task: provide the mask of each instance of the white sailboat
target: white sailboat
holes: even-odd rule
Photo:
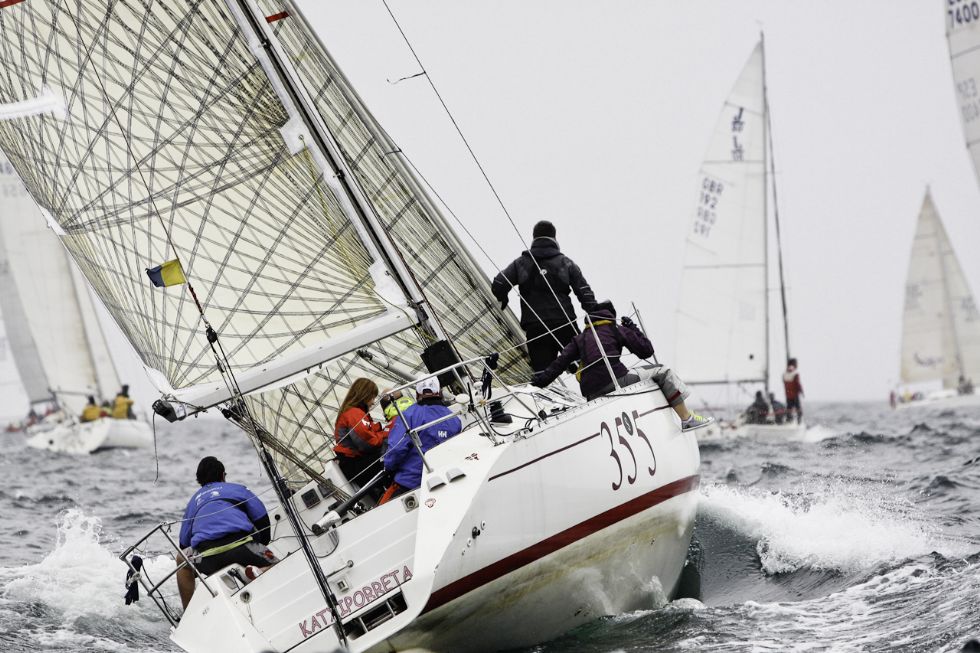
[[[18,372],[34,413],[47,416],[39,423],[28,428],[30,446],[69,453],[88,453],[102,448],[144,446],[152,441],[149,427],[144,421],[104,419],[82,425],[77,419],[90,394],[99,400],[113,397],[120,386],[118,377],[86,283],[55,234],[45,221],[8,160],[0,155],[0,304]]]
[[[949,48],[955,90],[967,148],[972,160],[975,174],[980,183],[980,4],[975,0],[943,0],[942,5],[945,13],[947,41]]]
[[[974,299],[928,189],[920,211],[910,258],[904,305],[901,353],[901,381],[906,385],[941,381],[943,389],[926,392],[913,392],[907,387],[899,394],[897,407],[924,406],[938,407],[980,404],[980,396],[967,391],[967,382],[980,377],[980,317]]]
[[[176,11],[166,3],[95,0],[74,4],[32,0],[0,8],[0,101],[21,107],[9,122],[0,121],[0,141],[36,200],[65,232],[63,241],[163,390],[157,412],[172,420],[219,405],[249,436],[277,494],[272,547],[281,561],[250,583],[237,564],[200,581],[180,620],[159,587],[167,579],[142,575],[141,583],[174,626],[171,638],[186,651],[326,651],[342,644],[355,653],[424,647],[434,651],[496,650],[534,644],[602,615],[654,605],[673,593],[684,563],[696,512],[699,457],[694,435],[682,432],[660,389],[648,379],[588,403],[523,385],[530,376],[516,319],[493,300],[487,280],[421,187],[400,151],[374,119],[294,4],[277,0],[206,0]],[[458,386],[464,431],[427,453],[421,488],[358,516],[337,501],[350,488],[332,455],[332,425],[349,383],[363,375],[397,387],[437,373]],[[177,257],[190,283],[160,289],[149,285],[143,269]],[[42,88],[70,99],[59,116],[24,90]],[[493,423],[486,400],[489,378],[510,424]],[[154,548],[167,543],[164,525],[149,533]],[[499,353],[495,371],[485,357]]]
[[[676,331],[676,361],[689,384],[762,388],[768,398],[771,374],[770,253],[770,185],[778,262],[778,285],[782,310],[776,319],[781,321],[786,355],[789,359],[789,333],[781,253],[768,102],[766,93],[764,40],[760,39],[724,104],[700,170],[697,205],[687,235]],[[796,423],[747,424],[742,420],[717,423],[699,431],[699,440],[734,435],[782,439],[800,437],[805,431],[805,425]]]

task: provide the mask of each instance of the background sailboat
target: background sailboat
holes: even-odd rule
[[[778,213],[775,199],[769,114],[765,80],[765,42],[760,39],[725,103],[701,166],[696,207],[687,236],[677,323],[676,365],[690,384],[746,388],[749,392],[743,396],[747,405],[754,390],[761,389],[768,395],[772,373],[770,290],[769,201],[771,181],[778,267],[778,283],[781,311],[776,317],[787,358],[789,354],[789,335],[785,288],[783,282]],[[782,437],[802,431],[798,424],[743,426],[741,430]],[[718,429],[705,429],[704,437],[711,437]]]
[[[9,162],[0,156],[0,304],[18,373],[33,410],[41,416],[55,408],[56,413],[35,429],[45,431],[44,437],[35,444],[48,448],[75,450],[83,446],[76,438],[78,427],[73,423],[91,394],[99,402],[112,399],[120,387],[120,381],[87,284],[26,190]],[[86,434],[85,450],[122,444],[105,443],[101,436],[110,436],[108,423],[98,437]],[[147,444],[149,440],[145,423],[126,425],[126,431],[138,430],[144,437],[126,438],[127,446]],[[49,429],[59,422],[67,422],[55,432]],[[71,442],[61,442],[66,436]]]
[[[980,379],[980,314],[949,238],[928,189],[920,211],[911,253],[905,290],[901,354],[901,382],[905,384],[941,381],[943,389],[924,394],[920,400],[912,400],[912,393],[906,388],[899,406],[975,403],[980,404],[980,396],[972,394],[961,395],[957,392],[962,380]]]

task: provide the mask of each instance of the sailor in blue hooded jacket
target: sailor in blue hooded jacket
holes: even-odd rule
[[[435,377],[420,381],[416,386],[417,402],[409,407],[395,420],[388,437],[388,448],[384,456],[384,467],[393,477],[395,485],[389,488],[382,502],[400,493],[418,488],[421,484],[423,461],[417,449],[407,431],[429,423],[453,413],[443,400],[439,383]],[[422,450],[427,451],[462,431],[462,421],[455,416],[428,427],[418,432]]]
[[[224,466],[216,457],[208,456],[199,461],[196,477],[201,487],[188,502],[181,525],[179,543],[183,551],[176,561],[181,564],[188,560],[193,562],[201,574],[211,574],[232,564],[240,564],[249,574],[249,567],[260,570],[273,564],[275,557],[267,548],[271,538],[269,516],[261,500],[243,485],[227,482]],[[184,564],[177,570],[176,579],[181,600],[185,610],[195,592],[195,573]]]

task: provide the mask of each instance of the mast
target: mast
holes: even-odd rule
[[[764,302],[765,324],[765,354],[766,358],[764,384],[765,396],[768,401],[770,386],[770,368],[771,364],[770,347],[769,265],[768,216],[768,189],[769,167],[769,153],[765,143],[768,143],[769,129],[765,55],[764,33],[760,31],[760,41],[762,56],[762,68],[763,120],[763,170],[764,182],[762,186],[763,200],[764,232]]]
[[[267,22],[256,16],[252,3],[247,0],[228,0],[228,5],[234,15],[244,18],[239,24],[242,29],[253,34],[266,56],[270,67],[265,70],[270,80],[278,81],[280,101],[291,104],[308,129],[315,143],[307,144],[315,148],[324,158],[329,169],[321,170],[322,174],[335,176],[360,226],[370,239],[370,243],[391,272],[395,281],[406,297],[410,298],[416,309],[419,321],[439,339],[451,341],[434,314],[421,308],[428,303],[423,290],[408,268],[390,237],[377,221],[369,202],[362,196],[356,177],[343,163],[343,156],[338,154],[328,129],[320,122],[309,98],[301,85],[294,80],[295,73],[286,55],[281,52],[275,39],[271,37],[262,24]]]
[[[771,180],[773,201],[773,209],[777,255],[777,262],[784,335],[785,351],[787,361],[791,358],[788,325],[788,314],[781,240],[780,222],[778,211],[778,199],[775,172],[775,161],[770,114],[764,73],[763,79],[766,134],[767,135],[766,148],[769,164],[766,170],[766,177]],[[765,71],[764,62],[762,71]]]

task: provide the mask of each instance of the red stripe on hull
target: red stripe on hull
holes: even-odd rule
[[[284,11],[273,15],[267,16],[266,19],[267,23],[273,23],[283,19],[289,16],[288,11]]]
[[[492,481],[496,479],[507,475],[517,471],[551,456],[584,443],[593,439],[599,437],[600,433],[595,433],[583,439],[543,455],[528,462],[506,471],[500,473],[490,477],[487,481]]]
[[[699,483],[699,476],[695,475],[680,479],[619,505],[481,569],[434,592],[422,613],[433,610],[455,599],[599,531],[670,499],[696,489]]]
[[[12,6],[20,3],[26,0],[2,0],[0,3],[0,9]]]

